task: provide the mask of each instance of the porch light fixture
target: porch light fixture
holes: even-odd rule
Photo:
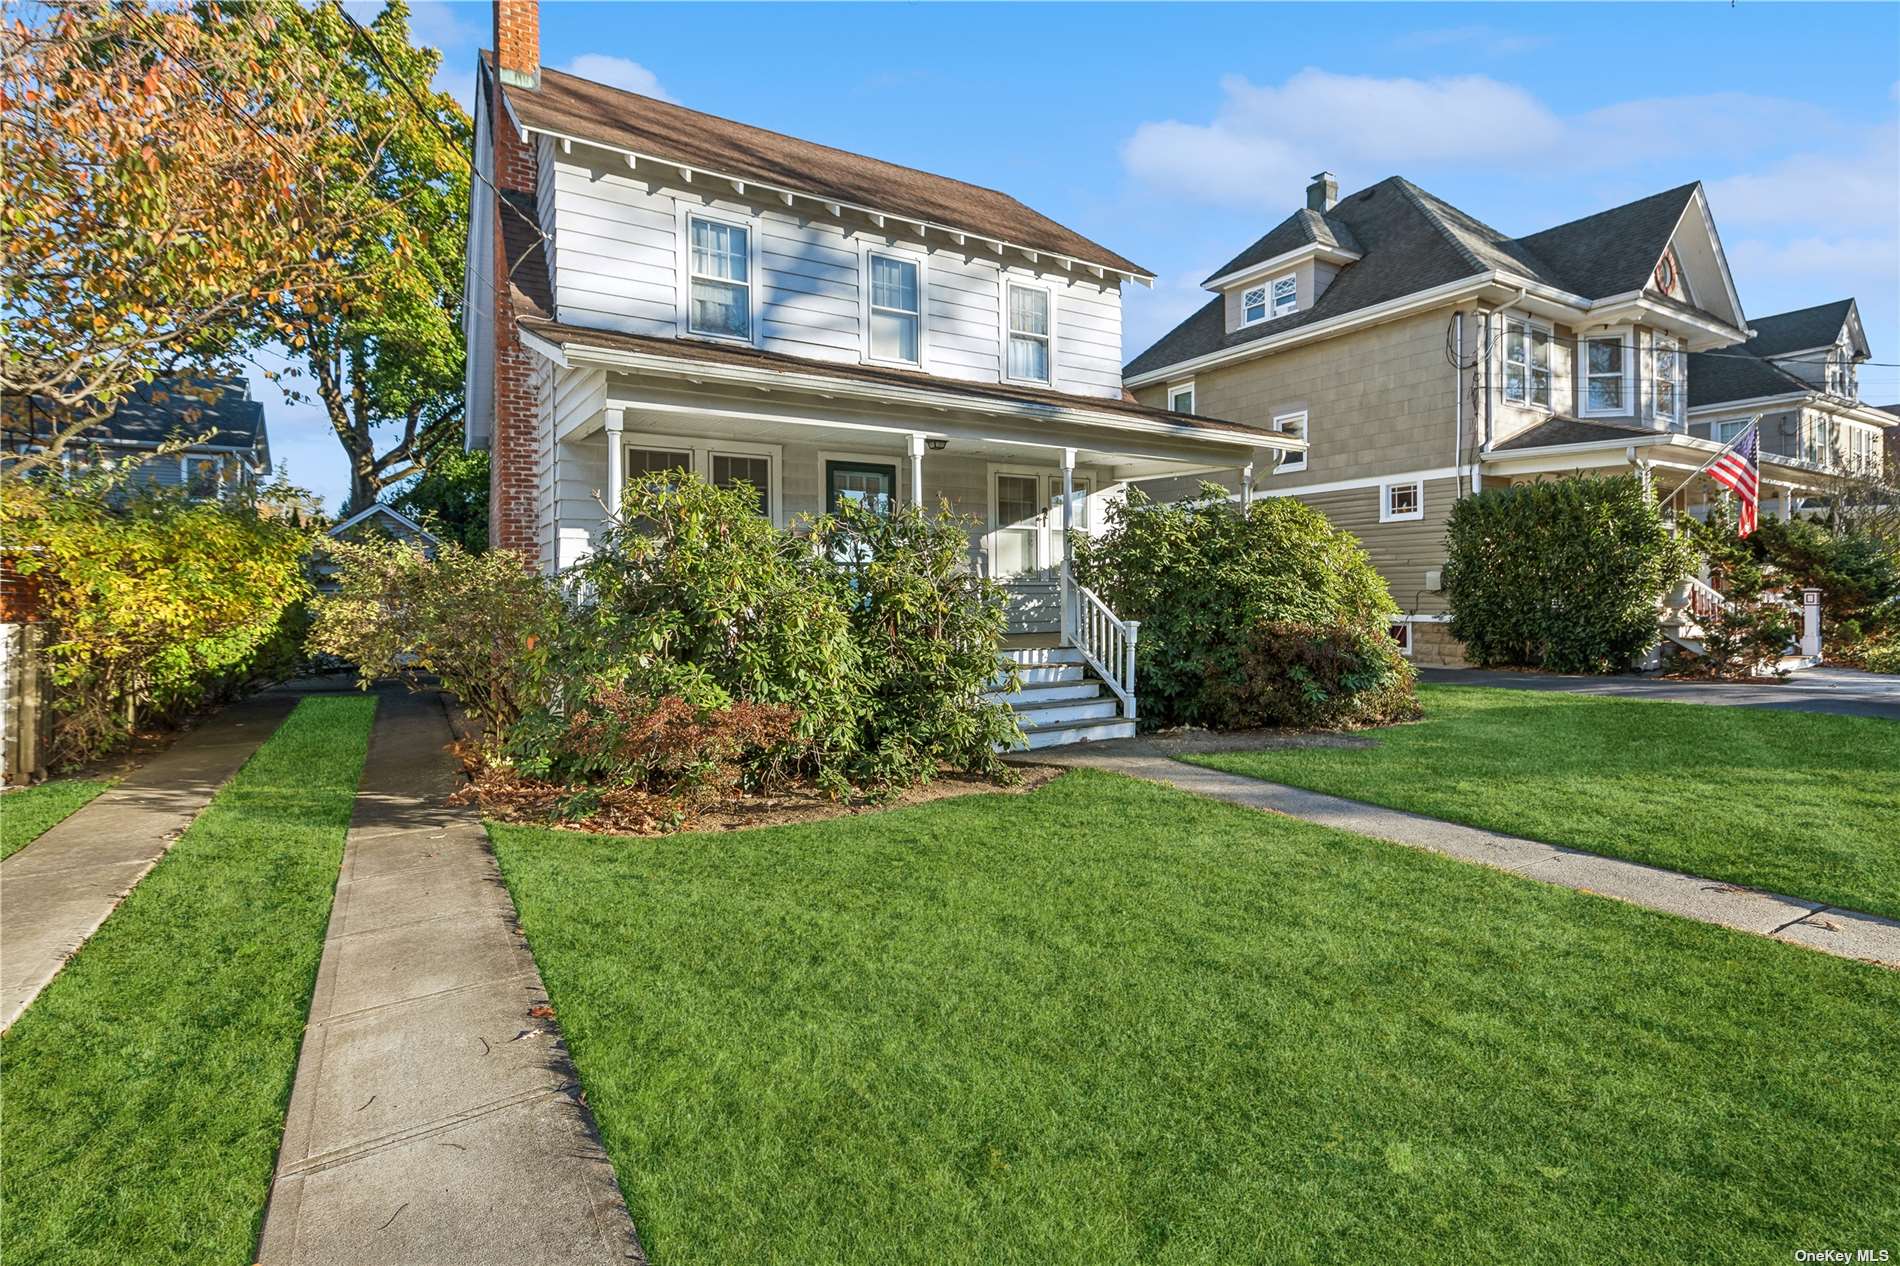
[[[947,438],[937,437],[928,437],[926,440],[926,447],[931,451],[943,451],[947,446]]]

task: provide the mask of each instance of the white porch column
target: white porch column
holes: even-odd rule
[[[1255,463],[1249,462],[1240,467],[1241,481],[1241,504],[1243,511],[1250,507],[1254,488]]]
[[[910,464],[911,499],[913,505],[920,509],[925,506],[922,471],[922,460],[926,445],[926,437],[920,433],[909,433],[908,438],[908,452]]]
[[[617,408],[608,408],[605,412],[604,424],[608,445],[607,507],[610,519],[617,522],[620,517],[625,475],[625,457],[623,440],[624,420],[624,410]]]
[[[1074,473],[1076,450],[1072,448],[1063,448],[1061,458],[1063,486],[1061,573],[1061,639],[1064,644],[1072,644],[1073,614],[1071,607],[1072,582],[1070,554],[1070,535],[1073,519]]]

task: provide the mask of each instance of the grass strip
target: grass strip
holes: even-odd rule
[[[73,778],[54,780],[10,791],[0,796],[0,859],[10,856],[85,805],[111,785],[109,780]]]
[[[1426,716],[1421,723],[1372,732],[1370,748],[1299,748],[1190,757],[1209,767],[1853,909],[1900,918],[1900,724],[1877,719],[1736,707],[1598,698],[1526,690],[1428,686],[1420,690]]]
[[[497,825],[490,833],[640,1232],[656,1263],[1052,1263],[1772,1261],[1810,1244],[1888,1244],[1900,1219],[1900,1109],[1890,1055],[1900,1047],[1900,974],[1097,772],[1077,771],[1029,795],[972,797],[808,826],[658,839],[596,837]]]
[[[250,1263],[271,1177],[374,709],[372,698],[324,697],[303,700],[0,1042],[4,1219],[0,1255],[9,1264]]]

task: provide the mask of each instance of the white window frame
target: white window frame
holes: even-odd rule
[[[712,483],[712,458],[714,454],[737,457],[764,457],[769,461],[768,520],[783,528],[788,522],[783,495],[783,446],[660,434],[630,430],[620,432],[623,456],[627,450],[638,449],[689,453],[691,457],[689,470],[707,483]],[[630,467],[623,464],[630,482],[632,478]]]
[[[1400,479],[1381,483],[1379,487],[1380,491],[1379,521],[1383,523],[1417,521],[1423,520],[1425,502],[1424,493],[1425,481],[1421,479]],[[1414,507],[1411,511],[1396,512],[1392,510],[1392,495],[1396,490],[1410,488],[1414,490]]]
[[[1291,314],[1299,310],[1298,273],[1286,273],[1272,279],[1268,284],[1268,319],[1276,319],[1282,316]],[[1277,292],[1282,282],[1291,282],[1293,287],[1291,301],[1283,307]]]
[[[1413,624],[1410,620],[1400,619],[1390,622],[1388,629],[1388,633],[1396,643],[1402,657],[1410,659],[1413,654]]]
[[[1058,330],[1055,288],[1049,284],[1020,278],[1005,274],[1000,291],[999,320],[1001,336],[1000,352],[1001,360],[1000,368],[1005,381],[1054,389],[1057,377],[1056,344]],[[1043,379],[1019,377],[1010,372],[1009,344],[1015,335],[1010,322],[1010,292],[1013,288],[1039,291],[1046,296],[1048,303],[1048,332],[1046,336],[1048,377]],[[1031,334],[1022,334],[1026,338],[1044,337]]]
[[[1576,376],[1580,416],[1635,416],[1635,403],[1632,399],[1635,355],[1628,332],[1619,334],[1589,337],[1579,340]],[[1598,342],[1615,342],[1621,345],[1621,406],[1613,409],[1593,409],[1590,404],[1590,385],[1592,378],[1609,378],[1608,374],[1591,374],[1589,368],[1589,346]]]
[[[681,336],[701,340],[748,346],[763,346],[763,314],[760,300],[761,278],[761,222],[758,216],[731,212],[718,207],[684,204],[678,208],[676,230],[678,244],[677,263],[677,328]],[[693,330],[691,321],[694,274],[692,260],[691,223],[695,218],[742,229],[747,232],[748,280],[744,283],[747,295],[748,337]],[[707,278],[727,285],[725,279]]]
[[[1000,522],[999,476],[1027,477],[1036,479],[1038,510],[1035,523],[1034,572],[1050,573],[1060,566],[1062,549],[1061,504],[1061,471],[1059,467],[1001,463],[987,463],[988,500],[983,547],[986,560],[993,567],[1000,533],[1021,525],[1005,525]],[[1092,535],[1097,518],[1095,501],[1105,485],[1094,467],[1077,466],[1071,475],[1078,495],[1075,528],[1084,535]]]
[[[1501,360],[1505,370],[1499,374],[1502,397],[1505,403],[1529,409],[1552,411],[1555,375],[1555,345],[1554,331],[1550,325],[1538,322],[1523,314],[1507,314],[1504,319],[1504,339]],[[1513,326],[1523,327],[1524,335],[1524,391],[1519,395],[1513,395],[1510,383],[1510,366],[1511,330]],[[1540,335],[1544,338],[1546,356],[1544,400],[1536,400],[1535,381],[1536,368],[1534,354],[1535,340]]]
[[[1749,423],[1747,418],[1721,419],[1712,425],[1710,438],[1718,443],[1726,445],[1739,436]]]
[[[1275,415],[1272,419],[1272,430],[1286,434],[1288,428],[1286,424],[1297,420],[1299,426],[1298,437],[1311,443],[1309,410],[1301,409]],[[1273,473],[1277,475],[1302,471],[1306,470],[1308,453],[1305,449],[1292,453],[1284,452]]]
[[[1170,385],[1168,389],[1168,409],[1172,412],[1185,412],[1191,414],[1195,412],[1196,380],[1190,379],[1185,382]],[[1179,398],[1184,395],[1189,398],[1189,407],[1185,410],[1180,409]]]
[[[187,497],[202,495],[215,499],[222,496],[226,490],[227,467],[236,463],[230,462],[227,454],[219,453],[187,452],[180,455],[180,487]],[[213,461],[218,469],[215,486],[209,493],[199,494],[194,492],[192,484],[192,468],[194,462]]]
[[[1239,298],[1241,310],[1241,326],[1248,326],[1266,321],[1271,316],[1271,287],[1269,283],[1263,282],[1256,286],[1247,286],[1242,289]],[[1260,316],[1249,316],[1247,296],[1256,290],[1260,293]]]
[[[862,331],[862,359],[864,363],[927,370],[929,363],[928,311],[929,307],[928,257],[921,253],[884,244],[871,245],[867,243],[861,252],[860,267],[860,327]],[[872,333],[873,300],[872,261],[878,257],[909,263],[917,269],[917,358],[914,362],[875,355]],[[880,309],[895,313],[898,309]]]
[[[1686,355],[1682,339],[1652,331],[1649,341],[1649,412],[1652,420],[1666,424],[1668,430],[1681,430],[1686,424],[1686,390],[1687,386]],[[1674,389],[1675,405],[1673,412],[1666,414],[1661,409],[1661,394],[1662,377],[1658,365],[1660,354],[1666,350],[1674,353],[1676,368],[1671,385]]]

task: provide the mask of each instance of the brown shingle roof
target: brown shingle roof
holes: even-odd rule
[[[1242,441],[1273,434],[1263,429],[1229,421],[1176,412],[1118,397],[1086,396],[1016,385],[960,380],[926,373],[846,362],[820,361],[747,347],[694,340],[652,337],[563,324],[517,309],[520,328],[564,348],[574,346],[640,353],[696,362],[720,364],[925,389],[986,399],[1122,415],[1229,435]]]
[[[1051,220],[1001,192],[783,135],[542,67],[539,89],[504,86],[507,103],[522,126],[586,140],[715,173],[954,228],[1024,247],[1144,276],[1153,274],[1107,248]],[[483,64],[492,66],[492,53],[483,52]]]

